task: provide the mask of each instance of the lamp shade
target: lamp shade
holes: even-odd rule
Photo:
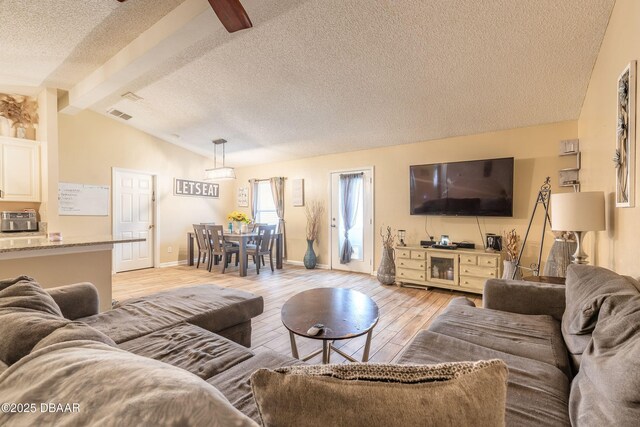
[[[551,199],[551,220],[552,230],[557,231],[597,231],[606,229],[605,222],[605,201],[604,192],[584,192],[552,194]]]
[[[230,167],[220,167],[222,168],[205,169],[205,181],[227,180],[236,179],[236,177],[234,169]]]

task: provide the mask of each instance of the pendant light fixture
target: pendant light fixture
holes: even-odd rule
[[[214,145],[214,168],[205,170],[205,181],[212,181],[227,180],[236,179],[236,177],[234,169],[230,167],[225,167],[225,145],[227,141],[224,139],[218,139],[212,141]],[[217,149],[218,145],[222,145],[222,167],[217,167]]]

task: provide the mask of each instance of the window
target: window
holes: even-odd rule
[[[258,181],[257,202],[257,208],[255,222],[264,224],[277,225],[278,223],[278,218],[275,205],[273,199],[270,182],[268,181]]]

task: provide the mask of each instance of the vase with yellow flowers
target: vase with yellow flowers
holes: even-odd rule
[[[239,233],[244,231],[245,233],[248,229],[248,225],[251,221],[248,215],[242,212],[234,211],[227,215],[227,220],[233,222],[233,226],[230,231],[233,232]]]

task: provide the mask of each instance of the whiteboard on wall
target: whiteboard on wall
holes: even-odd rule
[[[64,216],[109,216],[110,185],[93,185],[73,183],[66,183],[60,182],[58,187],[59,215]]]

